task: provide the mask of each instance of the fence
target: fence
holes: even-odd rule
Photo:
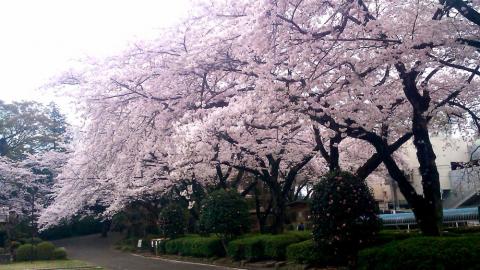
[[[450,225],[454,224],[457,226],[463,224],[467,224],[470,222],[474,222],[478,223],[480,220],[480,207],[476,208],[469,208],[447,209],[443,209],[443,223],[446,225]],[[389,214],[381,214],[380,217],[382,221],[384,226],[400,227],[403,226],[409,227],[417,224],[413,213],[409,212],[407,213]]]

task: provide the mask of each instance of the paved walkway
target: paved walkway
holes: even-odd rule
[[[90,236],[78,237],[53,241],[58,246],[66,248],[69,258],[82,260],[105,268],[111,270],[157,270],[161,269],[168,270],[212,270],[231,269],[223,267],[170,261],[153,258],[147,258],[130,254],[116,250],[112,247],[112,243],[119,239],[119,235],[113,235],[107,238],[101,238],[100,235],[92,235]]]

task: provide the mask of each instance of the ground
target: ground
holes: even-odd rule
[[[120,235],[113,235],[107,238],[103,238],[98,235],[90,235],[92,236],[77,237],[54,241],[55,245],[66,248],[69,258],[81,260],[89,263],[103,267],[109,270],[169,270],[173,269],[178,270],[205,270],[232,269],[223,267],[171,261],[154,258],[148,258],[119,251],[114,249],[112,245],[119,240]]]
[[[35,269],[39,269],[64,268],[68,268],[81,267],[86,270],[89,269],[103,269],[98,267],[86,268],[87,266],[91,266],[91,264],[84,262],[76,260],[58,260],[56,261],[46,261],[24,262],[16,263],[5,265],[0,265],[0,270],[16,270]]]

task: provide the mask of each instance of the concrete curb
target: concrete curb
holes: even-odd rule
[[[224,266],[216,265],[212,264],[208,264],[193,262],[183,261],[168,259],[157,257],[151,256],[153,257],[140,255],[139,254],[135,254],[131,253],[131,255],[139,257],[148,258],[163,261],[172,263],[176,263],[193,265],[206,266],[213,267],[221,269],[225,269],[242,270],[248,270],[245,268],[235,268]]]

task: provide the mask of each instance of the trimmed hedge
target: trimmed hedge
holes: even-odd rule
[[[66,252],[64,248],[56,248],[55,245],[50,242],[42,242],[37,245],[27,244],[20,245],[16,250],[16,254],[15,259],[17,261],[42,260],[65,259],[67,256]]]
[[[24,261],[35,260],[36,258],[36,252],[37,254],[36,246],[31,244],[22,244],[24,245],[20,245],[16,250],[16,254],[15,259],[17,261]]]
[[[37,250],[36,259],[41,260],[48,260],[53,259],[53,253],[55,249],[55,245],[50,242],[40,242],[36,247]]]
[[[55,260],[60,260],[67,259],[67,254],[65,248],[55,248],[52,254],[52,258]]]
[[[415,237],[400,241],[395,241],[383,246],[362,250],[359,254],[359,269],[395,270],[406,269],[412,270],[429,269],[480,269],[480,237],[475,236],[471,237]]]
[[[311,234],[303,238],[301,234],[283,234],[281,235],[274,235],[267,237],[264,241],[264,254],[266,258],[280,260],[284,260],[286,257],[286,250],[289,245],[303,241],[307,239],[311,238]]]
[[[168,254],[179,254],[183,256],[206,257],[221,257],[225,255],[224,249],[221,243],[221,240],[217,237],[210,237],[190,236],[170,240],[165,243],[165,252]]]
[[[333,260],[328,254],[328,252],[322,252],[322,248],[316,247],[312,238],[308,240],[294,244],[288,246],[286,252],[288,261],[303,264],[327,265]]]
[[[275,235],[258,235],[239,239],[232,241],[228,244],[227,252],[230,257],[236,260],[247,259],[245,260],[253,261],[263,259],[271,259],[282,260],[286,258],[286,250],[289,245],[303,241],[311,238],[311,232],[290,232],[285,234]]]
[[[382,230],[384,231],[380,231],[373,244],[374,246],[378,246],[386,244],[394,241],[398,241],[408,239],[412,237],[416,237],[421,236],[421,234],[414,232],[407,233],[407,232],[391,230]]]
[[[259,260],[264,258],[264,241],[269,235],[259,235],[256,236],[238,239],[233,241],[229,242],[227,249],[228,256],[236,260],[240,260],[245,259],[249,261],[254,261]]]

